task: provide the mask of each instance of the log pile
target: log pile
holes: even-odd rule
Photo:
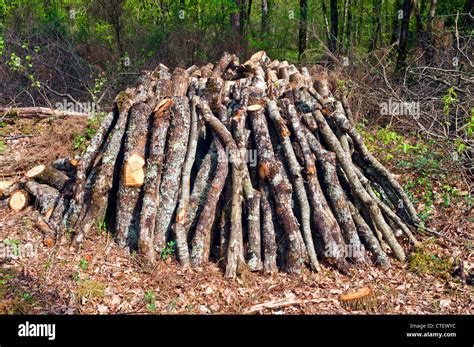
[[[143,260],[154,264],[171,240],[175,243],[177,257],[182,265],[198,267],[212,258],[225,265],[225,276],[232,278],[245,268],[254,271],[299,273],[304,265],[318,271],[321,261],[347,274],[352,266],[374,264],[390,267],[390,256],[403,262],[410,247],[418,243],[412,232],[419,222],[415,208],[396,179],[368,150],[354,126],[347,100],[333,96],[327,76],[316,69],[298,68],[285,61],[270,60],[264,52],[258,52],[242,65],[235,55],[226,54],[215,64],[185,69],[177,68],[172,72],[164,65],[143,73],[137,85],[118,94],[111,112],[102,121],[101,126],[78,162],[58,161],[52,167],[38,166],[27,172],[19,190],[24,197],[10,195],[11,202],[28,201],[31,195],[43,215],[44,229],[54,230],[59,238],[66,230],[73,235],[72,246],[79,247],[95,225],[107,225],[119,245],[136,251]]]

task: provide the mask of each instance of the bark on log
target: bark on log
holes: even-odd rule
[[[33,179],[40,183],[46,184],[55,188],[60,191],[64,188],[66,183],[69,179],[67,175],[66,175],[60,171],[53,168],[47,167],[44,165],[38,165],[26,172],[25,175],[28,179]]]
[[[190,180],[191,170],[194,163],[196,152],[198,136],[198,117],[196,107],[198,101],[198,97],[194,97],[192,101],[190,113],[191,113],[191,121],[189,133],[189,138],[186,156],[182,170],[181,177],[181,185],[176,217],[174,227],[178,255],[181,265],[187,267],[190,263],[190,257],[187,240],[187,232],[186,228],[188,224],[186,219],[188,213],[190,190]]]
[[[73,175],[76,172],[78,164],[78,160],[76,159],[72,159],[68,157],[64,158],[60,158],[56,160],[52,163],[52,167],[58,170],[65,172],[69,177]]]
[[[228,172],[228,159],[223,145],[220,139],[214,139],[217,152],[217,166],[214,177],[203,208],[196,226],[194,237],[192,241],[191,262],[194,267],[198,267],[202,265],[203,261],[207,261],[210,251],[210,246],[211,230],[215,217],[215,212],[216,206],[225,183]]]
[[[267,100],[267,110],[270,118],[273,122],[278,134],[280,141],[283,145],[283,150],[292,176],[292,180],[298,201],[299,204],[300,216],[302,226],[303,236],[312,268],[317,271],[320,269],[313,240],[310,221],[311,215],[310,206],[306,192],[304,182],[301,173],[302,169],[297,160],[290,139],[290,132],[285,121],[281,116],[275,101]],[[315,174],[315,167],[308,169],[312,176]]]
[[[145,148],[147,140],[147,135],[148,119],[152,110],[146,103],[138,103],[133,105],[130,110],[129,123],[124,144],[124,164],[122,169],[117,197],[118,201],[117,210],[117,215],[115,227],[116,231],[116,240],[120,246],[134,248],[138,246],[138,225],[137,214],[141,207],[141,200],[139,197],[144,180],[145,174]]]
[[[262,106],[258,105],[252,105],[248,107],[249,116],[251,120],[253,134],[257,147],[259,162],[259,175],[270,187],[275,200],[277,213],[281,220],[289,245],[288,253],[286,257],[285,269],[290,273],[300,273],[306,254],[304,242],[299,231],[299,224],[292,210],[289,206],[292,206],[292,188],[280,163],[276,160],[266,122]]]
[[[323,115],[320,111],[313,112],[313,114],[318,124],[319,129],[333,152],[335,152],[337,159],[348,178],[348,181],[354,194],[361,200],[368,210],[373,221],[376,226],[380,231],[399,261],[405,261],[405,253],[393,234],[392,231],[385,221],[377,204],[370,196],[360,182],[354,170],[352,162],[327,123]]]
[[[168,136],[164,167],[160,187],[160,195],[161,197],[156,217],[155,230],[155,251],[160,252],[165,247],[167,238],[172,225],[172,218],[176,208],[177,203],[181,172],[184,162],[187,150],[190,121],[189,114],[190,110],[187,98],[183,96],[173,97],[173,104],[170,111],[172,116],[171,123]]]
[[[41,184],[34,181],[28,181],[23,185],[26,191],[35,198],[35,205],[43,216],[48,220],[52,213],[57,199],[58,199],[60,194],[58,190],[50,186],[45,184]]]

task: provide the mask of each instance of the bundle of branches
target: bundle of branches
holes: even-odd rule
[[[166,66],[160,65],[153,71],[143,73],[137,85],[117,94],[112,112],[105,117],[100,128],[66,182],[45,179],[53,176],[29,172],[29,176],[62,189],[52,213],[43,220],[60,235],[67,229],[73,235],[72,246],[79,247],[94,225],[106,223],[120,246],[134,250],[151,265],[170,242],[175,242],[178,259],[182,265],[198,267],[210,259],[217,259],[225,265],[225,276],[233,278],[243,269],[271,273],[279,269],[298,274],[305,264],[317,271],[321,260],[347,274],[352,266],[371,264],[390,265],[389,254],[400,261],[405,261],[407,248],[418,243],[411,231],[419,223],[415,209],[395,177],[368,151],[352,122],[351,112],[346,102],[334,99],[326,75],[316,69],[298,68],[285,61],[270,60],[264,52],[258,52],[242,65],[234,55],[224,54],[218,63],[184,69],[176,68],[171,74]]]

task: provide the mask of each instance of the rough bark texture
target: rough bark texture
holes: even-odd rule
[[[225,267],[225,277],[234,278],[244,273],[247,267],[251,271],[299,273],[306,262],[312,270],[320,269],[320,263],[334,267],[344,274],[350,274],[351,267],[369,264],[369,258],[377,265],[390,266],[390,255],[403,262],[407,255],[396,237],[406,237],[415,247],[417,243],[414,231],[418,223],[416,210],[395,178],[367,149],[355,128],[348,101],[332,96],[328,74],[315,69],[299,68],[285,61],[273,61],[261,50],[241,65],[235,55],[226,54],[214,65],[175,69],[171,75],[168,68],[161,64],[153,71],[144,72],[135,87],[122,92],[116,97],[112,112],[107,115],[89,147],[78,159],[62,158],[49,167],[36,167],[18,181],[0,183],[0,199],[10,198],[10,207],[19,210],[34,202],[42,215],[37,224],[49,246],[61,237],[65,228],[74,234],[72,246],[79,247],[94,225],[108,229],[121,247],[137,250],[140,257],[152,266],[161,255],[163,259],[175,253],[182,265],[198,267],[210,259],[216,259]]]
[[[155,232],[155,250],[160,253],[166,244],[166,240],[172,224],[172,219],[177,203],[181,172],[187,150],[188,138],[190,123],[190,110],[187,98],[183,96],[177,96],[173,98],[173,104],[171,108],[171,123],[168,136],[164,167],[162,177],[160,188],[160,201],[156,219]]]

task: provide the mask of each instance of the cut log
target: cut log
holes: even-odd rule
[[[28,206],[29,200],[29,196],[27,192],[23,190],[19,189],[21,190],[17,190],[11,194],[8,200],[8,206],[15,212],[19,212]]]
[[[141,201],[139,198],[141,188],[144,182],[145,174],[144,170],[145,160],[144,160],[147,137],[148,118],[153,110],[145,103],[140,102],[133,105],[130,111],[130,118],[124,145],[124,164],[122,170],[117,197],[118,201],[117,210],[117,215],[115,227],[116,231],[116,238],[119,245],[123,247],[129,247],[132,249],[138,247],[138,220],[137,212],[141,207]]]
[[[299,224],[290,206],[292,206],[292,188],[281,165],[275,157],[266,122],[264,116],[262,105],[252,105],[247,108],[251,121],[253,134],[257,147],[259,162],[259,175],[269,185],[275,200],[277,213],[283,226],[289,246],[285,267],[289,273],[299,273],[304,261],[306,253],[303,240],[299,230]]]
[[[47,167],[44,165],[39,165],[34,167],[25,173],[25,177],[36,180],[37,182],[49,185],[60,191],[62,191],[66,184],[69,179],[67,175],[60,171],[51,167]]]
[[[170,111],[173,116],[168,134],[167,145],[165,160],[160,187],[160,199],[156,219],[154,234],[155,251],[161,252],[166,245],[166,241],[169,236],[173,220],[173,215],[177,206],[180,183],[181,172],[187,151],[190,123],[190,111],[189,102],[187,98],[183,96],[173,97],[173,103]]]
[[[215,143],[218,157],[216,171],[202,211],[198,222],[196,226],[194,237],[192,241],[191,262],[194,267],[198,267],[202,265],[203,261],[207,261],[210,251],[211,228],[215,217],[215,211],[219,197],[225,184],[228,171],[228,159],[220,139],[215,139]]]
[[[60,158],[54,161],[52,165],[52,167],[56,169],[64,172],[69,176],[73,175],[76,172],[78,164],[78,160],[76,159],[72,159],[68,157],[64,158]]]
[[[35,198],[35,205],[43,216],[48,220],[52,213],[57,200],[60,194],[58,190],[52,187],[45,184],[41,184],[34,181],[28,181],[23,185],[25,189],[29,194]]]
[[[4,199],[10,197],[11,194],[19,189],[19,183],[15,180],[9,180],[7,181],[0,181],[0,199]]]
[[[173,102],[170,98],[165,98],[158,104],[153,113],[152,131],[150,145],[150,152],[147,165],[147,171],[145,181],[143,200],[143,204],[140,217],[139,228],[139,253],[146,258],[149,263],[153,264],[155,261],[155,251],[153,241],[157,210],[159,201],[159,190],[164,159],[165,143],[170,121],[170,116],[169,109]]]
[[[405,250],[397,239],[404,235],[417,246],[414,228],[417,224],[416,211],[393,174],[380,164],[368,150],[354,126],[347,100],[331,94],[328,74],[320,69],[297,68],[287,62],[272,61],[262,50],[241,65],[236,56],[225,53],[217,63],[185,69],[177,67],[172,74],[162,63],[153,71],[144,71],[135,87],[117,94],[112,111],[101,120],[101,125],[88,147],[77,162],[69,158],[58,159],[51,167],[41,165],[30,170],[17,182],[0,185],[0,198],[10,197],[8,203],[17,211],[28,205],[29,196],[43,215],[38,223],[49,245],[57,244],[66,229],[75,234],[71,245],[78,249],[94,225],[108,226],[118,244],[138,252],[141,259],[153,265],[160,256],[167,258],[174,244],[181,265],[198,267],[212,258],[225,266],[225,277],[234,278],[251,271],[300,273],[305,263],[314,271],[320,267],[319,262],[335,267],[343,274],[350,274],[350,266],[366,266],[371,258],[376,265],[389,266],[392,253],[400,262],[406,259]]]

